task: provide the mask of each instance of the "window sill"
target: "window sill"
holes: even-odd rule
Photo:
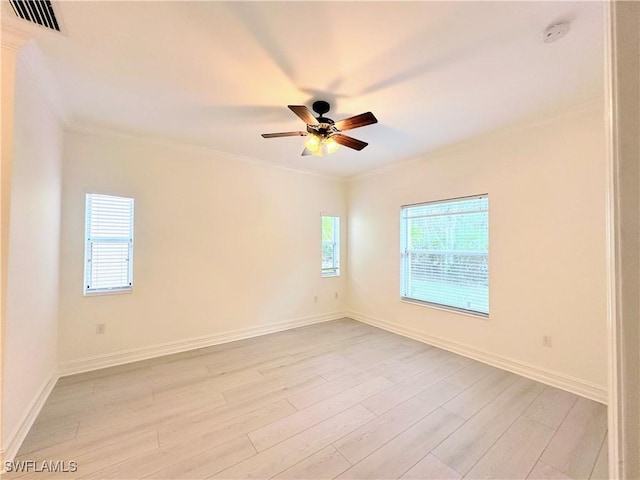
[[[124,289],[104,290],[88,291],[84,291],[84,296],[88,297],[92,296],[115,295],[124,294],[128,294],[132,293],[132,288],[128,288]]]
[[[321,274],[322,279],[323,278],[327,278],[338,277],[341,275],[339,274]]]
[[[454,308],[417,300],[413,300],[405,298],[402,298],[399,300],[403,303],[424,307],[430,308],[446,312],[475,318],[487,321],[489,321],[489,314],[476,313],[459,309]]]

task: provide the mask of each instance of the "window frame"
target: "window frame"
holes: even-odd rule
[[[490,310],[490,296],[489,285],[487,288],[487,300],[488,304],[487,308],[488,312],[479,311],[441,303],[434,302],[405,295],[406,284],[405,284],[407,264],[407,260],[409,253],[408,244],[406,219],[404,215],[405,209],[422,206],[455,202],[459,202],[467,200],[482,199],[487,199],[487,221],[489,218],[489,194],[480,194],[409,204],[401,206],[400,212],[400,296],[402,302],[414,304],[465,315],[484,319],[488,319]],[[489,264],[489,244],[487,244],[486,259],[487,257],[487,269]],[[489,220],[487,223],[487,238],[489,238],[490,230]],[[489,280],[489,273],[487,270],[487,277]]]
[[[324,278],[339,277],[341,273],[340,260],[340,216],[322,211],[320,224],[321,228],[320,236],[321,244],[321,277]],[[330,241],[324,241],[324,218],[332,218],[334,223],[333,228],[333,239]],[[326,268],[323,265],[324,251],[325,245],[331,245],[333,249],[333,266]]]
[[[85,194],[85,229],[84,246],[85,250],[84,269],[83,292],[84,296],[107,295],[127,293],[131,293],[133,289],[133,265],[134,243],[135,201],[133,197],[127,197],[116,195],[89,192]],[[127,253],[128,260],[127,275],[128,285],[124,285],[113,287],[91,288],[92,266],[92,243],[102,244],[119,244],[128,243]],[[95,195],[105,197],[111,197],[130,200],[130,214],[129,235],[125,241],[122,237],[91,236],[92,215],[91,200]]]

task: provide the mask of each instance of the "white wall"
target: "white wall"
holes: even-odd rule
[[[19,54],[16,66],[14,145],[11,184],[6,319],[3,356],[2,415],[3,448],[9,448],[35,400],[55,373],[57,365],[58,266],[59,260],[62,130],[59,121],[35,82],[23,57]]]
[[[607,383],[605,257],[605,127],[601,106],[593,105],[585,110],[527,127],[513,128],[461,144],[385,172],[354,179],[349,186],[349,309],[369,320],[380,320],[461,346],[533,368],[570,377],[578,382],[604,388]],[[399,296],[399,214],[401,205],[470,195],[488,192],[490,201],[490,316],[488,320],[401,302]],[[552,348],[542,347],[542,335],[552,335]]]
[[[345,183],[334,179],[229,159],[202,149],[166,145],[138,139],[71,131],[66,134],[64,151],[59,339],[60,360],[63,368],[100,355],[108,355],[206,336],[345,311],[346,271],[338,278],[320,278],[320,216],[323,211],[336,213],[344,219],[346,211]],[[132,294],[83,297],[84,199],[87,191],[135,197],[134,285]],[[97,323],[106,323],[105,335],[95,335]],[[343,240],[343,265],[346,260],[346,244]]]

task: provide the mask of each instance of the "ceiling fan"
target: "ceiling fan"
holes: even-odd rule
[[[333,153],[342,145],[359,151],[366,147],[368,143],[343,134],[341,132],[372,124],[378,123],[376,117],[370,112],[365,113],[335,122],[331,119],[323,116],[331,109],[329,103],[325,101],[315,101],[311,108],[318,114],[317,118],[305,105],[289,105],[288,108],[307,124],[306,131],[300,131],[262,134],[263,138],[272,138],[294,136],[310,136],[301,155],[310,155],[321,156],[325,153]]]

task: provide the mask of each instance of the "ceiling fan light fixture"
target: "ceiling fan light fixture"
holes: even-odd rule
[[[336,140],[331,137],[328,137],[316,135],[310,135],[308,140],[305,142],[305,146],[314,156],[321,157],[328,154],[334,153],[340,146]]]
[[[307,140],[305,143],[305,147],[309,150],[314,153],[318,150],[321,149],[321,138],[316,135],[310,134],[312,135],[309,135]]]
[[[325,144],[327,152],[328,153],[330,154],[335,152],[340,146],[332,137],[330,137],[325,140]]]

